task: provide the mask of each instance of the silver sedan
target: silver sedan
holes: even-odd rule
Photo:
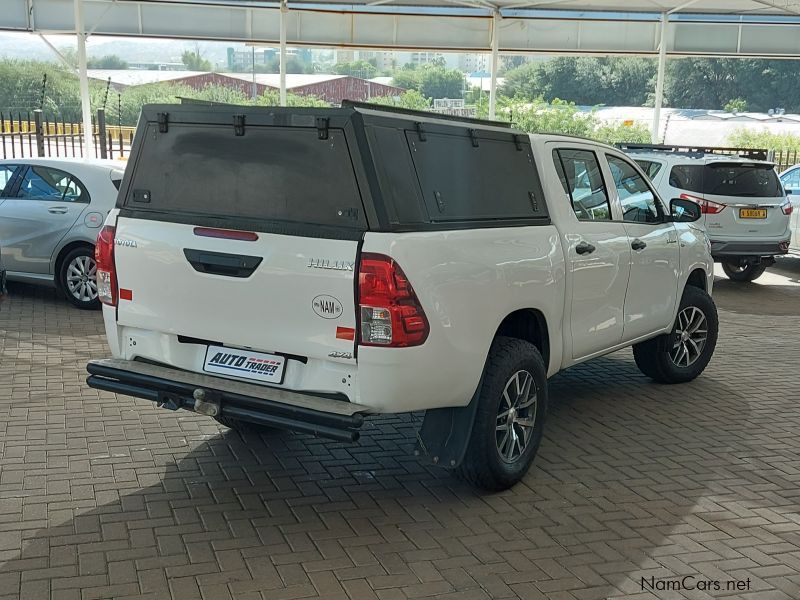
[[[3,250],[3,260],[9,281],[18,281],[55,286],[78,308],[90,309],[98,307],[94,248],[96,237],[108,213],[114,206],[119,185],[123,175],[124,163],[96,160],[44,158],[0,160],[0,246]]]

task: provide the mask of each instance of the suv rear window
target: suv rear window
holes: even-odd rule
[[[231,126],[171,123],[167,133],[159,133],[157,124],[150,123],[141,137],[143,144],[124,203],[128,208],[204,216],[225,217],[366,229],[366,222],[352,162],[343,131],[330,128],[327,139],[321,140],[315,128],[248,126],[245,136],[235,136]]]
[[[705,165],[677,165],[672,168],[669,182],[672,187],[703,194],[736,197],[779,197],[783,195],[779,179],[772,166],[767,164],[753,164],[726,162],[717,162]]]

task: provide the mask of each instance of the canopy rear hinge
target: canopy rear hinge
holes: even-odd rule
[[[468,129],[468,130],[472,145],[472,147],[476,148],[479,147],[479,143],[476,130],[472,128]]]
[[[517,151],[523,151],[524,149],[523,141],[523,136],[518,134],[516,134],[513,136]]]
[[[327,140],[329,136],[329,119],[322,117],[316,117],[316,126],[319,140]]]
[[[245,114],[234,114],[233,117],[234,131],[236,136],[244,136],[245,132]]]
[[[160,133],[164,133],[168,132],[168,119],[169,113],[161,112],[157,114],[158,127]]]
[[[420,142],[425,142],[427,138],[424,130],[422,126],[422,123],[418,122],[416,122],[415,127],[416,125],[416,130]]]

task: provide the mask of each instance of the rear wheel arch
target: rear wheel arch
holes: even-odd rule
[[[546,365],[549,369],[551,351],[548,325],[544,314],[537,309],[530,308],[517,310],[507,315],[499,325],[495,334],[495,338],[501,336],[523,340],[531,343],[538,349]]]
[[[65,257],[72,251],[77,248],[84,247],[94,249],[94,244],[84,240],[77,240],[69,243],[63,246],[58,252],[54,263],[53,264],[52,274],[53,274],[56,286],[60,288],[60,283],[58,280],[58,276]]]

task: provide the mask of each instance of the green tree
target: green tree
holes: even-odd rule
[[[757,148],[764,148],[772,150],[781,150],[800,151],[800,136],[789,134],[788,133],[780,134],[773,133],[763,129],[759,130],[741,128],[732,133],[727,140],[727,144],[734,147]]]
[[[394,72],[392,76],[392,85],[409,90],[418,88],[419,84],[419,71],[416,69],[412,69],[404,67],[404,68]]]
[[[193,51],[189,50],[184,51],[182,55],[182,61],[189,71],[212,71],[212,66],[211,62],[203,58],[200,53],[199,48],[197,48]]]
[[[431,99],[424,97],[418,90],[407,90],[397,98],[389,96],[375,97],[370,98],[370,102],[376,104],[390,106],[395,106],[401,108],[419,110],[430,110],[431,106]]]
[[[557,98],[566,98],[579,105],[593,106],[598,105],[644,105],[654,85],[655,67],[654,61],[648,59],[630,58],[560,57],[549,61],[525,64],[506,73],[505,82],[501,90],[503,94],[532,100],[540,97],[549,102]]]
[[[107,55],[100,57],[92,57],[87,60],[87,67],[95,69],[100,69],[121,70],[128,69],[128,63],[116,55]]]
[[[330,103],[311,95],[300,95],[287,92],[287,105],[295,107],[329,107]],[[278,106],[280,102],[279,90],[268,90],[257,98],[254,103],[255,105],[266,106]]]
[[[376,76],[378,71],[377,67],[370,62],[362,60],[352,62],[336,64],[334,69],[337,74],[369,79]]]
[[[735,98],[726,103],[723,108],[726,112],[733,113],[739,113],[747,111],[748,107],[748,104],[746,100],[742,98]]]
[[[425,98],[462,98],[465,85],[464,76],[462,72],[456,69],[448,69],[440,65],[424,65],[418,72],[418,90]]]

